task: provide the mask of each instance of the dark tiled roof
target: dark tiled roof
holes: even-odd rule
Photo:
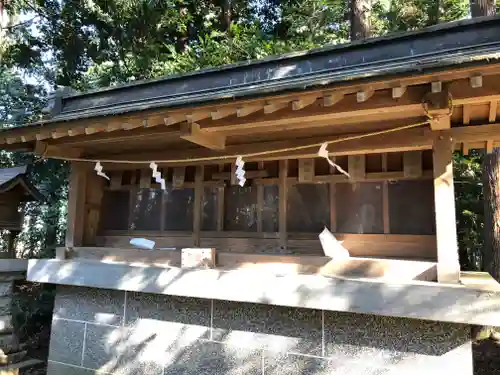
[[[415,74],[428,71],[449,69],[458,66],[496,62],[500,54],[500,17],[487,17],[438,25],[414,32],[398,34],[303,52],[283,55],[257,61],[245,62],[147,81],[138,82],[81,94],[63,96],[58,106],[58,112],[47,122],[66,121],[80,118],[104,116],[159,107],[174,107],[232,100],[238,98],[260,96],[317,87],[325,87],[355,81],[376,79],[383,77]]]

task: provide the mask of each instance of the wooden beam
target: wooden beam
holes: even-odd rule
[[[260,184],[258,185],[257,186],[257,208],[256,206],[257,214],[257,232],[262,234],[263,230],[263,212],[265,208],[264,201],[264,185]],[[259,171],[263,171],[264,169],[264,162],[259,162],[258,165]]]
[[[287,107],[288,107],[289,103],[289,101],[272,101],[267,103],[264,107],[264,114],[271,114]]]
[[[352,181],[364,180],[366,176],[366,155],[362,154],[358,155],[348,155],[348,172]]]
[[[196,123],[184,123],[181,127],[181,138],[188,141],[199,145],[212,150],[223,150],[225,147],[226,137],[222,135],[210,134],[200,129],[200,126]]]
[[[431,82],[431,92],[434,93],[438,93],[442,91],[442,82],[440,81],[435,81]]]
[[[288,170],[288,160],[281,160],[279,163],[279,221],[279,241],[281,250],[286,251],[287,247],[287,204],[288,188],[287,184]]]
[[[195,196],[194,200],[193,223],[193,242],[195,247],[199,247],[201,239],[200,238],[201,225],[202,215],[202,207],[204,188],[203,186],[204,168],[203,166],[197,166],[195,174]]]
[[[428,93],[425,96],[423,100],[423,105],[430,120],[429,120],[432,130],[443,130],[451,128],[451,121],[450,96],[448,90],[440,91]]]
[[[122,184],[122,179],[123,173],[120,171],[113,171],[115,172],[111,173],[110,180],[110,189],[113,190],[118,190],[121,188]]]
[[[398,86],[392,88],[392,98],[395,99],[401,98],[405,93],[407,88],[405,87],[407,86]]]
[[[460,266],[459,262],[455,212],[455,201],[453,175],[453,154],[454,148],[453,139],[450,132],[442,131],[436,134],[433,145],[433,162],[435,209],[438,265],[437,263],[438,275],[438,282],[451,283],[458,283],[460,276]]]
[[[469,150],[470,148],[468,143],[464,142],[462,145],[462,151],[464,156],[467,156],[469,154]]]
[[[389,235],[390,231],[390,213],[389,209],[390,207],[389,196],[389,192],[388,181],[384,180],[382,183],[382,207],[383,223],[384,233]],[[382,171],[386,173],[388,172],[388,156],[385,152],[382,156]]]
[[[225,193],[225,189],[224,185],[217,188],[217,221],[216,219],[217,225],[217,231],[219,232],[223,230],[224,224],[224,205]],[[220,164],[219,163],[218,168],[219,173],[223,171],[224,169],[224,164]]]
[[[328,93],[323,96],[323,106],[328,107],[332,106],[336,104],[341,101],[344,97],[344,93],[342,92],[335,92],[333,93]]]
[[[261,110],[265,107],[264,106],[263,104],[255,104],[253,105],[245,105],[237,109],[237,117],[244,117]]]
[[[309,95],[297,99],[292,101],[292,110],[295,111],[300,110],[315,103],[319,96],[315,95]]]
[[[140,170],[140,181],[139,185],[141,189],[149,189],[151,186],[152,175],[152,171],[149,169],[144,169]]]
[[[488,140],[486,143],[486,152],[487,154],[491,154],[493,152],[494,144],[492,140]]]
[[[489,113],[489,122],[495,122],[497,117],[497,109],[498,101],[495,100],[490,102]]]
[[[222,118],[230,116],[236,114],[237,110],[237,108],[235,107],[229,107],[225,108],[221,108],[211,112],[211,119],[214,120],[218,120]]]
[[[77,148],[66,147],[51,145],[45,142],[41,141],[36,141],[35,145],[34,150],[35,155],[45,158],[55,158],[64,157],[73,158],[77,158],[81,156],[83,152],[81,149]]]
[[[423,173],[422,162],[422,151],[413,151],[409,152],[403,152],[403,161],[404,175],[405,177],[416,178],[421,177]]]
[[[176,167],[173,169],[172,182],[172,186],[174,189],[178,189],[183,187],[185,179],[185,167]]]
[[[68,196],[67,221],[67,227],[65,241],[65,246],[68,248],[72,248],[76,246],[82,246],[83,244],[84,225],[86,188],[87,180],[87,164],[78,162],[72,162],[71,167]]]
[[[299,183],[310,182],[314,181],[315,171],[315,159],[311,158],[309,159],[299,159],[298,164],[298,179]]]
[[[360,103],[366,102],[366,101],[372,97],[375,91],[371,88],[366,88],[368,89],[359,90],[356,94],[357,102]]]
[[[467,104],[463,105],[463,124],[466,125],[470,124],[471,110],[471,106],[470,104]]]
[[[470,84],[471,88],[479,88],[483,86],[483,80],[481,75],[475,75],[471,77],[470,78]]]

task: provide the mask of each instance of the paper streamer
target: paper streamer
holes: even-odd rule
[[[318,152],[318,156],[321,157],[325,158],[330,165],[335,168],[340,172],[350,178],[350,176],[348,172],[347,172],[337,164],[332,161],[329,157],[329,154],[327,149],[328,143],[326,142],[321,145],[319,150]]]
[[[164,178],[162,177],[161,172],[158,171],[158,167],[156,163],[155,162],[151,162],[150,165],[151,170],[152,168],[152,175],[156,182],[160,184],[162,190],[166,190],[166,183]]]
[[[238,181],[238,183],[242,188],[246,182],[244,166],[245,162],[243,160],[241,156],[238,156],[235,163],[237,167],[235,174]]]
[[[110,178],[103,172],[102,171],[103,168],[99,161],[98,161],[95,166],[94,169],[97,173],[97,175],[102,177],[108,180],[110,180]]]

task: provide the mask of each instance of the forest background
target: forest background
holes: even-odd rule
[[[493,0],[0,0],[0,128],[15,127],[40,118],[49,96],[58,88],[67,87],[81,91],[253,59],[332,44],[346,43],[351,40],[419,29],[436,24],[473,17],[497,14],[499,10]],[[461,267],[465,270],[487,270],[500,282],[500,155],[496,150],[490,155],[472,151],[468,156],[455,154],[455,189]],[[29,154],[2,152],[0,156],[0,168],[29,163],[31,179],[47,198],[46,202],[26,204],[24,228],[18,239],[19,257],[52,257],[56,246],[64,241],[68,179],[68,166],[66,162],[38,159]],[[51,316],[50,290],[46,293],[33,292],[29,301],[31,313]],[[0,246],[6,247],[7,234],[0,232]]]

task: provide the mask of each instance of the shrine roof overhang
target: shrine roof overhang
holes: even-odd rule
[[[314,157],[318,147],[304,148],[311,142],[316,143],[346,135],[388,130],[429,120],[429,111],[423,105],[429,93],[435,96],[430,102],[451,98],[451,108],[438,108],[436,114],[450,110],[448,121],[431,125],[432,130],[468,125],[491,124],[473,131],[458,129],[455,135],[471,148],[489,141],[487,148],[500,146],[500,126],[495,126],[500,109],[500,17],[485,17],[429,27],[423,30],[388,36],[221,67],[82,93],[62,93],[56,97],[51,115],[41,121],[24,126],[0,131],[0,147],[7,150],[35,152],[40,155],[68,160],[109,160],[116,165],[122,160],[134,161],[167,160],[177,165],[192,157],[207,158],[215,155],[233,157],[235,153],[285,149],[299,145],[294,157]],[[432,135],[424,129],[409,129],[396,135],[390,134],[370,140],[348,142],[335,148],[338,154],[428,149],[432,143]],[[268,156],[273,160],[287,156],[291,153]]]

